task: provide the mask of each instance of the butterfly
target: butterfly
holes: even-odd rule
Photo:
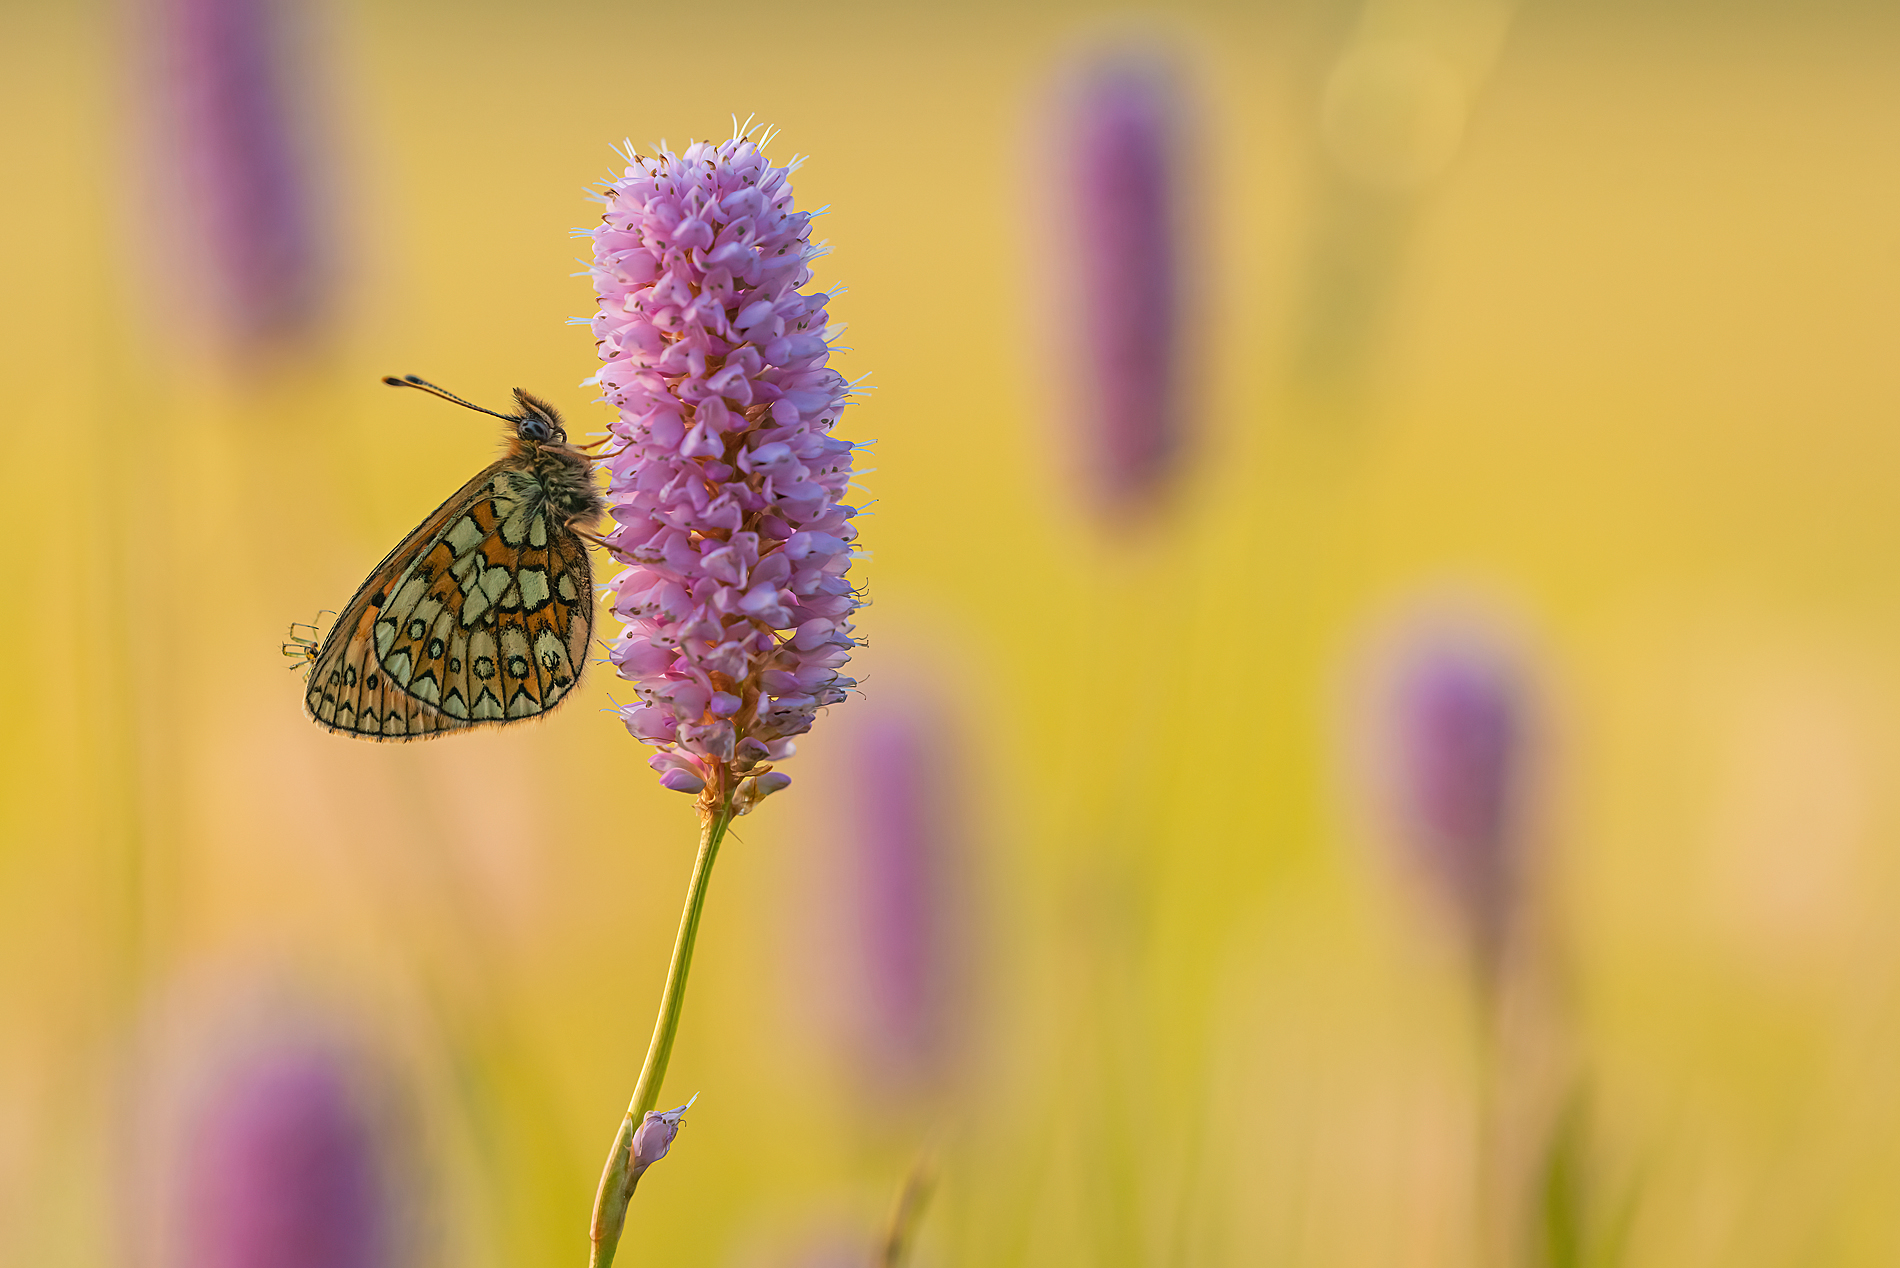
[[[378,740],[410,740],[541,716],[571,694],[579,678],[591,637],[594,595],[586,542],[602,543],[582,526],[596,522],[605,507],[587,456],[569,443],[555,407],[517,388],[513,415],[486,410],[413,375],[383,382],[418,389],[506,421],[508,449],[398,543],[362,584],[318,648],[299,641],[295,653],[308,659],[305,709],[319,725],[334,732]]]

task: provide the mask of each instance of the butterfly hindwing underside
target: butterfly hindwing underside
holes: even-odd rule
[[[312,718],[331,730],[375,739],[410,739],[541,716],[576,686],[591,637],[593,594],[588,553],[572,527],[574,490],[538,459],[564,455],[518,451],[479,474],[396,547],[358,591],[312,661],[305,701]],[[578,497],[598,498],[589,485]]]

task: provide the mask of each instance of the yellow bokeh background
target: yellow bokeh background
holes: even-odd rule
[[[731,112],[768,120],[833,253],[816,265],[852,349],[833,364],[875,384],[839,431],[872,440],[862,690],[802,743],[791,790],[742,823],[720,862],[664,1105],[701,1095],[671,1156],[641,1184],[621,1262],[774,1267],[863,1262],[920,1155],[939,1177],[915,1250],[919,1265],[1481,1264],[1476,1133],[1483,1058],[1457,956],[1399,870],[1351,756],[1367,651],[1421,610],[1480,611],[1510,634],[1537,684],[1542,902],[1565,1001],[1552,1038],[1588,1090],[1591,1181],[1628,1265],[1881,1265],[1899,1257],[1900,809],[1900,357],[1900,26],[1878,5],[1409,5],[720,6],[335,4],[309,13],[303,53],[339,281],[333,321],[289,353],[245,363],[195,329],[165,274],[130,7],[17,3],[0,16],[0,266],[12,541],[0,651],[10,689],[0,734],[0,1264],[167,1264],[183,1104],[246,1030],[314,1016],[376,1056],[414,1264],[580,1264],[595,1177],[644,1053],[696,829],[610,710],[607,671],[547,723],[416,746],[356,744],[311,727],[278,650],[288,623],[340,605],[383,550],[494,452],[488,424],[377,382],[413,371],[490,404],[520,384],[597,431],[587,280],[573,276],[611,143],[725,137]],[[1173,502],[1149,521],[1104,524],[1076,489],[1051,195],[1065,68],[1104,43],[1166,48],[1192,91],[1186,157],[1195,431]],[[850,739],[881,697],[936,706],[962,857],[957,1074],[927,1098],[868,1089],[839,1034],[837,840],[854,794]],[[1389,136],[1341,100],[1347,58],[1394,46],[1429,52],[1437,69]]]

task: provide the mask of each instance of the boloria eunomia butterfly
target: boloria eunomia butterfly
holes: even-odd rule
[[[508,453],[469,481],[397,545],[362,584],[317,650],[299,650],[309,659],[305,705],[311,716],[328,730],[371,739],[407,740],[541,716],[570,694],[580,676],[592,631],[593,591],[583,525],[595,522],[604,508],[586,456],[568,442],[555,408],[516,388],[517,414],[487,411],[414,376],[384,382],[414,387],[505,420],[510,426]]]

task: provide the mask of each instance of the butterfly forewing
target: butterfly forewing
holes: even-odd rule
[[[563,522],[551,515],[534,478],[504,459],[476,477],[397,547],[358,592],[314,662],[306,702],[316,720],[332,729],[374,738],[405,739],[536,716],[560,701],[577,682],[592,628],[592,584],[586,550]]]

